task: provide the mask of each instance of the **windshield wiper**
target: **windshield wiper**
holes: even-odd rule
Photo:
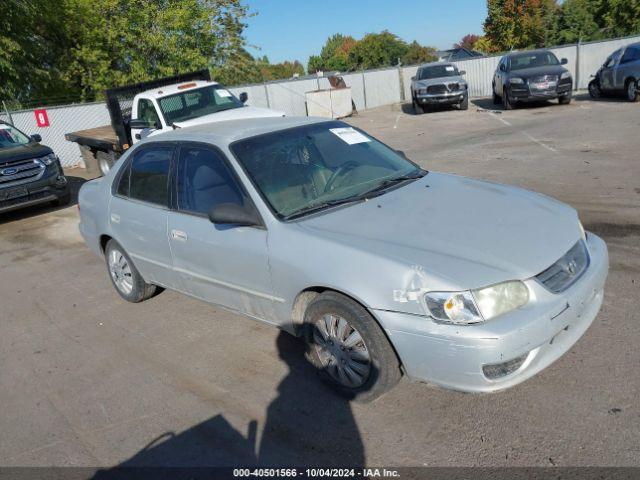
[[[295,212],[284,217],[283,218],[285,221],[290,220],[312,213],[336,206],[355,202],[365,200],[359,196],[354,196],[341,199],[326,201],[314,204],[303,208]]]
[[[419,171],[393,178],[384,180],[379,184],[375,187],[359,195],[358,198],[365,199],[372,198],[381,194],[387,189],[392,186],[405,181],[418,179],[423,177],[429,172],[425,170],[419,170]]]

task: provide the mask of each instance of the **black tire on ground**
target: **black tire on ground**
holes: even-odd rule
[[[413,98],[412,101],[413,109],[415,114],[420,114],[424,113],[424,111],[423,107],[418,104],[415,98]]]
[[[493,97],[493,104],[496,105],[500,104],[501,102],[501,97],[496,94],[495,89],[495,85],[492,89]]]
[[[62,196],[55,200],[50,203],[55,206],[65,206],[69,204],[71,200],[71,195],[69,191]]]
[[[508,91],[504,91],[502,97],[503,110],[511,110],[513,109],[513,105],[509,97]]]
[[[561,96],[558,98],[559,104],[563,105],[567,105],[571,103],[572,98],[572,94],[570,91],[569,93],[563,96]]]
[[[626,81],[625,87],[626,97],[629,102],[636,102],[639,100],[638,87],[638,83],[635,79],[630,79]]]
[[[307,360],[318,369],[320,378],[340,395],[361,402],[371,402],[395,386],[401,378],[400,362],[383,331],[376,321],[363,306],[338,292],[324,292],[312,301],[305,313],[303,335],[305,343]],[[328,348],[332,348],[345,358],[349,365],[354,365],[348,360],[356,358],[359,363],[368,366],[368,373],[362,376],[362,384],[356,387],[346,385],[333,378],[330,370],[339,376],[337,367],[332,369],[330,363]],[[335,319],[333,337],[329,336],[333,343],[328,340],[323,341],[322,328],[326,325],[324,318]],[[352,328],[359,335],[362,341],[344,348],[343,341],[347,344],[353,333]],[[339,340],[339,318],[345,319],[348,325],[343,332],[344,340]],[[362,349],[368,352],[369,361],[363,360]],[[334,361],[338,357],[332,357]],[[343,359],[340,363],[345,364]]]
[[[115,289],[122,298],[132,303],[137,303],[150,298],[156,293],[157,287],[154,285],[146,283],[125,251],[115,240],[111,239],[106,245],[105,250],[105,259],[109,276]],[[110,263],[110,258],[115,252],[123,258],[129,268],[130,273],[129,277],[131,281],[131,290],[128,292],[123,290],[116,282]]]
[[[465,94],[463,100],[460,102],[459,106],[460,110],[468,110],[469,102],[468,94]]]
[[[602,96],[602,92],[599,83],[597,79],[596,79],[589,81],[588,89],[590,97],[595,99],[603,97]]]

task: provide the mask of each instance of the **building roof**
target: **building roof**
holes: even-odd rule
[[[483,56],[483,54],[479,52],[461,47],[435,52],[441,60],[452,61],[462,60],[464,59],[476,57]]]

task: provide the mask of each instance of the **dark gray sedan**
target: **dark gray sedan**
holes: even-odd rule
[[[511,110],[518,102],[527,102],[556,99],[562,104],[569,104],[572,98],[573,80],[570,72],[561,65],[567,64],[567,59],[559,60],[550,50],[536,50],[525,52],[515,52],[502,57],[495,72],[493,80],[493,100],[495,104],[502,103],[505,110]]]

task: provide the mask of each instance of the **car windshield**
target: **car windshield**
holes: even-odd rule
[[[249,138],[232,144],[231,149],[262,195],[279,217],[288,220],[343,203],[360,200],[384,193],[388,187],[401,184],[423,176],[426,172],[384,144],[342,122],[334,121],[302,126]]]
[[[553,65],[558,65],[560,63],[555,55],[550,52],[533,52],[510,57],[510,67],[511,71]]]
[[[623,49],[619,49],[610,55],[605,62],[604,65],[605,68],[611,68],[617,62],[621,55]]]
[[[187,90],[183,92],[165,97],[159,100],[159,104],[167,124],[183,121],[230,109],[243,107],[244,105],[226,89],[219,85],[212,85],[196,89]]]
[[[10,148],[15,147],[19,145],[25,145],[30,142],[30,138],[14,127],[10,125],[6,124],[0,124],[0,148]]]
[[[418,80],[422,80],[436,78],[455,76],[459,75],[458,68],[454,65],[435,65],[437,66],[425,67],[421,68],[419,73]]]

